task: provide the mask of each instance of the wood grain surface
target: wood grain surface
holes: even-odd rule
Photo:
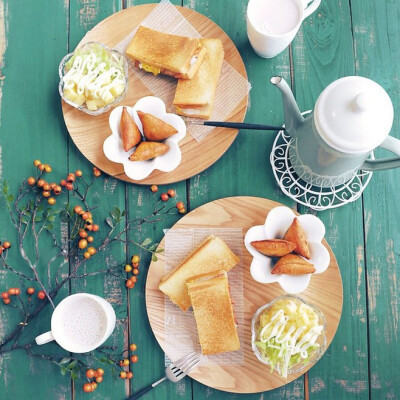
[[[283,378],[277,373],[271,374],[270,367],[260,363],[255,356],[251,348],[251,321],[256,310],[284,293],[278,283],[266,285],[254,281],[250,274],[251,255],[246,250],[243,243],[244,321],[244,362],[240,365],[220,365],[211,362],[202,364],[189,375],[203,384],[223,391],[239,393],[254,393],[275,389],[295,379],[311,367],[310,363],[303,372],[291,375],[287,379]],[[182,228],[243,228],[243,238],[249,228],[256,225],[262,225],[271,209],[281,204],[262,198],[241,196],[222,199],[206,204],[196,209],[184,217],[172,227],[171,231]],[[329,346],[338,327],[342,308],[343,292],[340,272],[334,255],[325,241],[324,244],[330,252],[330,264],[328,269],[322,274],[313,275],[308,289],[299,296],[320,308],[327,320],[327,345]],[[149,268],[146,285],[146,307],[152,329],[160,345],[173,361],[172,355],[167,350],[165,328],[165,295],[158,288],[161,279],[165,274],[165,258],[161,255],[157,261],[151,263]],[[165,248],[165,238],[160,243],[161,248]]]
[[[221,157],[236,138],[238,131],[233,129],[219,128],[214,129],[201,141],[197,142],[189,132],[180,143],[180,147],[182,154],[182,161],[176,169],[168,173],[157,170],[153,171],[147,178],[137,181],[130,179],[124,172],[122,164],[114,163],[106,158],[103,151],[103,142],[110,135],[109,118],[110,111],[94,118],[74,108],[63,101],[62,106],[66,125],[73,141],[86,158],[103,171],[119,179],[140,184],[165,184],[180,181],[191,177],[206,169]],[[135,27],[139,25],[153,9],[156,5],[142,5],[124,10],[115,14],[101,22],[89,32],[85,36],[78,46],[90,41],[96,41],[101,42],[112,48],[132,32]],[[225,53],[225,60],[244,77],[247,78],[246,70],[239,53],[231,39],[213,22],[201,14],[186,8],[178,7],[178,9],[194,28],[204,37],[219,38],[222,42]],[[120,104],[132,106],[141,98],[152,94],[144,85],[134,72],[132,67],[129,67],[129,79],[127,96]],[[245,96],[240,102],[231,115],[229,120],[243,122],[247,107],[248,96]],[[167,104],[167,110],[172,106]]]
[[[263,393],[240,395],[213,389],[187,377],[177,384],[164,383],[146,395],[143,400],[363,400],[400,399],[400,380],[397,366],[400,360],[399,231],[398,183],[400,179],[400,170],[376,172],[361,199],[342,208],[318,213],[327,228],[326,237],[340,265],[343,282],[343,313],[337,332],[323,358],[307,373],[282,387]],[[106,18],[121,10],[148,3],[155,0],[100,0],[30,1],[0,0],[0,179],[8,178],[11,190],[15,190],[21,181],[32,174],[31,163],[35,157],[52,164],[55,175],[59,176],[79,168],[88,174],[92,167],[72,141],[64,124],[58,91],[58,65],[63,56],[74,49],[90,30]],[[320,92],[335,79],[348,75],[361,75],[375,80],[387,90],[394,104],[395,118],[392,135],[399,138],[400,46],[400,2],[392,0],[323,0],[317,11],[304,21],[291,46],[274,59],[266,60],[255,55],[247,39],[245,14],[248,0],[173,0],[174,4],[202,14],[218,25],[234,43],[242,58],[252,87],[245,122],[283,124],[283,113],[279,92],[268,83],[271,75],[283,75],[291,84],[302,111],[313,108]],[[104,261],[126,262],[134,254],[140,254],[142,271],[134,290],[127,291],[122,280],[105,280],[101,277],[79,281],[56,296],[57,303],[70,292],[89,291],[112,300],[117,312],[118,326],[109,342],[121,346],[132,341],[138,344],[139,361],[133,368],[135,376],[130,382],[114,379],[111,373],[106,373],[103,384],[92,394],[82,392],[83,378],[74,382],[61,374],[58,366],[39,357],[30,357],[18,349],[0,356],[0,398],[27,399],[40,395],[43,399],[122,399],[160,378],[164,371],[164,355],[151,330],[145,307],[145,275],[151,257],[135,245],[150,236],[155,242],[163,237],[163,229],[171,227],[179,217],[172,216],[163,223],[144,226],[128,235],[131,244],[125,248],[116,245]],[[188,212],[219,198],[233,196],[256,196],[278,201],[302,213],[311,211],[297,206],[276,187],[268,159],[275,133],[241,131],[224,155],[209,168],[191,178],[171,186],[160,185],[160,193],[172,188],[177,190],[176,200],[185,202]],[[114,204],[127,210],[128,217],[148,215],[153,209],[154,195],[145,187],[126,183],[109,176],[93,192],[97,218],[104,218]],[[21,320],[20,314],[0,304],[0,339]],[[43,318],[31,323],[24,333],[28,342],[48,328],[51,311],[48,307]],[[2,202],[0,208],[0,241],[16,239]],[[0,290],[26,284],[17,277],[0,270]],[[40,355],[60,352],[58,345],[50,344],[35,351]],[[21,266],[22,271],[28,271],[20,257],[12,251],[8,260]],[[51,243],[42,245],[41,253],[46,258],[52,256]],[[68,226],[57,231],[58,237],[68,238]],[[88,269],[98,268],[100,263],[87,264]],[[72,267],[73,259],[65,267]]]

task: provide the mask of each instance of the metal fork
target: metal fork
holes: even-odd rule
[[[199,355],[195,352],[192,352],[173,363],[168,366],[165,371],[166,376],[139,391],[128,398],[128,400],[134,400],[139,398],[148,392],[159,384],[167,379],[175,383],[176,383],[186,376],[193,369],[200,363],[201,359]]]

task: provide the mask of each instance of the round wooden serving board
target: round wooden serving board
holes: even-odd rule
[[[284,293],[278,283],[268,284],[261,284],[252,279],[249,269],[252,258],[243,244],[244,313],[244,339],[244,361],[242,365],[230,365],[202,364],[190,374],[191,377],[205,385],[224,391],[239,393],[253,393],[271,390],[286,384],[295,379],[309,369],[311,364],[301,373],[291,375],[286,379],[282,378],[277,372],[270,374],[270,367],[259,362],[251,349],[251,319],[258,308]],[[183,228],[243,228],[243,237],[251,226],[264,224],[266,216],[271,209],[282,204],[265,199],[254,197],[230,197],[208,203],[198,208],[182,218],[172,229]],[[318,307],[326,317],[327,323],[327,345],[329,346],[335,334],[340,320],[343,300],[343,291],[341,277],[337,262],[333,253],[326,241],[322,242],[330,252],[330,265],[324,273],[312,276],[310,284],[306,290],[299,296]],[[160,280],[164,274],[164,253],[160,253],[158,261],[150,264],[146,285],[146,305],[151,327],[160,346],[165,350],[164,319],[164,295],[158,288]],[[164,247],[165,238],[160,242],[160,247]]]
[[[230,146],[236,138],[238,131],[233,129],[217,128],[199,143],[188,132],[186,136],[180,143],[182,154],[182,160],[180,164],[174,171],[167,173],[156,170],[148,178],[138,181],[134,181],[125,175],[122,164],[113,163],[106,158],[103,152],[103,142],[111,133],[108,121],[110,111],[99,116],[91,116],[76,109],[62,101],[62,108],[66,125],[72,139],[78,148],[89,161],[103,171],[119,179],[139,184],[166,184],[183,180],[191,177],[205,170],[220,158]],[[129,8],[114,14],[101,22],[85,35],[78,46],[90,41],[102,42],[111,48],[115,46],[143,21],[148,14],[152,11],[156,4],[149,4]],[[244,77],[247,79],[246,70],[240,55],[234,44],[221,28],[205,16],[190,9],[178,6],[177,8],[182,14],[203,37],[218,38],[222,41],[225,53],[225,60]],[[142,97],[152,94],[135,75],[130,66],[129,71],[129,86],[126,98],[118,105],[127,105],[132,106]],[[248,96],[246,96],[234,111],[230,120],[243,122],[247,108]]]

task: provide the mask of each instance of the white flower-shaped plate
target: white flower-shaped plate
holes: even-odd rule
[[[323,272],[328,268],[330,261],[329,252],[322,243],[325,233],[325,226],[319,218],[309,214],[298,216],[288,207],[276,207],[269,212],[264,225],[255,226],[249,229],[245,237],[245,245],[247,249],[253,257],[250,269],[253,279],[261,283],[269,283],[278,282],[284,291],[289,294],[297,294],[303,292],[308,286],[312,274],[297,275],[275,274],[270,274],[276,259],[271,258],[262,254],[252,247],[250,243],[254,241],[270,239],[282,239],[292,223],[294,218],[297,217],[300,224],[305,232],[311,255],[311,259],[307,261],[314,265],[316,270],[313,274],[318,274]]]
[[[136,147],[127,152],[124,151],[120,132],[120,122],[123,106],[116,107],[110,114],[109,119],[109,123],[112,133],[104,142],[103,147],[104,154],[110,161],[123,164],[125,173],[130,178],[134,180],[141,180],[147,177],[156,169],[165,172],[169,172],[177,168],[181,161],[181,151],[179,147],[179,142],[186,136],[186,126],[182,118],[175,114],[167,113],[164,102],[159,98],[152,96],[142,97],[133,107],[125,106],[137,125],[143,137],[143,131],[142,124],[137,114],[137,110],[149,113],[156,117],[173,126],[178,132],[163,141],[169,146],[169,150],[164,154],[153,159],[144,161],[130,161],[129,157],[134,151]]]

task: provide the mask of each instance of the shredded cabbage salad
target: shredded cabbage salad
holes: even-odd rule
[[[65,65],[66,73],[63,78],[64,88],[64,97],[76,104],[80,105],[86,102],[86,106],[90,109],[95,110],[111,103],[125,90],[125,81],[124,62],[123,57],[118,57],[115,53],[111,53],[104,48],[101,44],[93,43],[76,50],[74,54]]]
[[[320,346],[316,341],[324,329],[322,325],[319,325],[318,316],[312,308],[299,300],[293,299],[283,299],[279,300],[261,314],[258,327],[258,339],[255,343],[259,350],[263,358],[267,361],[271,368],[271,373],[276,369],[282,376],[286,378],[289,370],[292,366],[298,363],[308,364],[310,357]]]

